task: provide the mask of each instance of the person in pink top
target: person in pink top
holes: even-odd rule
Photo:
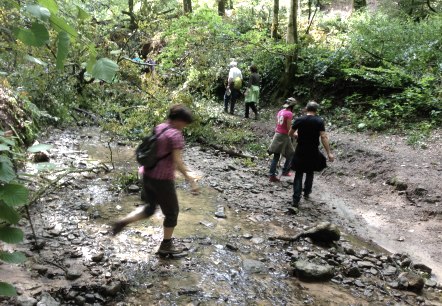
[[[114,223],[112,227],[112,234],[115,235],[122,231],[124,227],[134,222],[151,217],[159,205],[165,217],[163,224],[164,232],[163,240],[157,254],[164,255],[181,253],[185,250],[173,244],[172,235],[177,223],[179,208],[175,187],[175,169],[182,173],[187,182],[189,182],[193,193],[197,193],[199,189],[194,180],[189,176],[187,168],[182,159],[182,151],[184,147],[184,138],[182,132],[184,128],[193,121],[191,112],[184,105],[173,105],[170,110],[167,121],[155,127],[155,134],[159,135],[157,139],[157,153],[160,159],[153,169],[140,169],[143,176],[142,200],[146,202],[146,206],[129,214],[124,218]]]
[[[286,158],[282,171],[282,176],[291,176],[290,171],[291,161],[294,151],[291,139],[288,135],[291,125],[293,117],[292,110],[296,103],[296,99],[291,97],[286,100],[283,106],[283,109],[280,110],[277,115],[276,122],[275,134],[270,145],[268,149],[268,154],[273,154],[273,158],[271,162],[269,173],[269,180],[272,182],[276,182],[280,181],[277,176],[277,171],[276,169],[281,155]]]

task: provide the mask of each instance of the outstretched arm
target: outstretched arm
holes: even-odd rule
[[[321,131],[320,134],[321,142],[325,150],[326,150],[329,161],[332,162],[334,161],[334,157],[332,153],[331,153],[328,136],[326,132],[325,131]]]
[[[190,184],[193,193],[199,192],[199,188],[195,182],[195,180],[188,174],[188,170],[182,159],[182,150],[178,149],[174,149],[172,152],[173,160],[175,164],[177,170],[181,173],[182,173],[187,182]]]

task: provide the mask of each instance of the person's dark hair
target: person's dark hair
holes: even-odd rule
[[[250,71],[253,73],[257,73],[258,71],[258,69],[256,65],[252,64],[250,67]]]
[[[318,103],[314,101],[311,101],[307,103],[306,107],[306,111],[315,112],[317,112],[319,107],[319,104]]]
[[[169,111],[168,119],[173,120],[180,120],[185,122],[189,124],[193,122],[193,117],[191,112],[188,108],[181,104],[177,104],[172,106]]]

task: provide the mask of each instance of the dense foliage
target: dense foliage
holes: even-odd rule
[[[93,1],[39,0],[25,5],[13,0],[6,0],[0,8],[1,36],[0,72],[23,99],[34,105],[34,113],[42,113],[38,120],[59,123],[74,120],[80,122],[80,114],[88,113],[112,130],[137,139],[163,118],[170,103],[185,103],[198,113],[198,121],[189,132],[197,140],[209,132],[215,135],[209,141],[243,144],[254,139],[250,136],[230,137],[222,125],[237,124],[222,116],[215,102],[221,103],[229,61],[236,58],[247,79],[249,64],[256,63],[262,76],[262,107],[280,103],[282,94],[295,96],[304,101],[316,99],[328,114],[337,118],[336,123],[354,128],[380,130],[388,128],[402,129],[417,125],[426,130],[441,123],[441,46],[440,35],[442,27],[441,5],[434,1],[423,4],[402,0],[395,3],[380,0],[378,8],[366,8],[358,2],[357,11],[343,11],[339,1],[300,1],[298,25],[299,43],[291,45],[285,42],[287,8],[280,7],[278,37],[270,38],[273,1],[244,1],[221,17],[214,1],[192,1],[193,12],[184,14],[178,1]],[[281,89],[289,56],[295,53],[295,70],[288,85]],[[153,71],[139,64],[138,56],[156,61]]]

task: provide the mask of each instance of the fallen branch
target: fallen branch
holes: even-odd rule
[[[255,156],[243,154],[243,153],[232,150],[234,149],[225,148],[219,145],[207,142],[206,140],[201,137],[200,137],[196,140],[200,143],[220,151],[225,153],[229,155],[229,156],[243,158],[257,159],[257,157]]]

